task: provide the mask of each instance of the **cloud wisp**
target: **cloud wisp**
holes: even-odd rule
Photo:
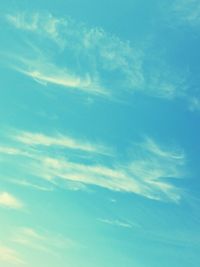
[[[145,141],[135,145],[133,149],[134,153],[132,157],[127,161],[118,160],[117,154],[115,157],[96,153],[95,146],[86,146],[78,142],[73,143],[72,149],[74,149],[73,156],[66,150],[65,154],[61,153],[62,149],[68,148],[69,142],[65,143],[65,139],[58,140],[57,137],[34,134],[23,132],[15,137],[18,146],[23,146],[23,150],[27,149],[29,157],[26,157],[26,169],[29,175],[42,178],[56,186],[65,185],[70,184],[70,188],[83,189],[93,186],[101,187],[109,190],[121,192],[137,194],[146,198],[162,201],[180,202],[182,192],[173,184],[173,180],[184,176],[185,155],[183,151],[175,149],[167,149],[150,138],[146,138]],[[79,155],[81,150],[81,156],[88,155],[87,160],[80,161]],[[53,150],[47,149],[48,146],[54,146],[55,144],[57,153]],[[30,150],[30,145],[35,148]]]
[[[88,94],[110,98],[117,98],[124,93],[138,92],[157,97],[169,99],[173,99],[183,94],[185,89],[185,81],[183,77],[177,73],[174,75],[170,67],[163,63],[153,62],[145,45],[135,46],[128,41],[124,41],[100,28],[93,28],[81,23],[74,21],[71,17],[59,18],[55,17],[50,14],[32,13],[21,12],[23,13],[11,14],[6,15],[6,20],[18,30],[32,35],[25,36],[30,40],[31,45],[26,45],[26,53],[21,52],[11,57],[11,61],[15,58],[17,63],[10,64],[14,69],[33,79],[43,85],[51,84],[84,92]],[[35,49],[35,41],[39,35],[44,40],[45,48],[41,45]],[[60,54],[66,59],[64,63],[57,65]],[[56,44],[57,48],[50,48],[50,54],[48,52],[49,43]],[[26,55],[31,55],[35,53],[34,59]],[[146,67],[151,65],[151,69]]]
[[[73,64],[69,64],[67,59],[65,67],[61,67],[55,64],[54,60],[45,52],[43,47],[39,48],[39,54],[35,53],[38,60],[32,60],[23,55],[17,57],[17,63],[13,65],[16,70],[26,75],[43,84],[52,84],[69,88],[73,88],[91,94],[110,96],[110,92],[107,88],[110,81],[106,81],[105,77],[109,75],[105,74],[117,70],[129,79],[133,80],[131,76],[135,76],[134,80],[141,79],[138,68],[140,66],[130,65],[129,59],[133,57],[132,50],[128,44],[98,28],[88,28],[84,25],[76,22],[69,18],[56,18],[49,14],[43,14],[37,13],[33,14],[19,13],[17,15],[6,15],[6,20],[19,30],[30,32],[48,39],[47,42],[51,41],[61,46],[64,57],[69,58],[73,58]],[[135,72],[131,73],[130,69],[134,67]],[[54,53],[54,58],[58,54]],[[105,72],[104,78],[101,76]],[[40,59],[42,54],[43,60]],[[31,42],[34,43],[33,39]]]
[[[14,196],[7,192],[0,192],[0,206],[7,208],[14,209],[22,209],[24,206],[24,204],[18,199]]]
[[[134,227],[135,227],[135,225],[131,223],[125,221],[119,220],[115,220],[107,219],[99,218],[98,221],[99,221],[106,224],[119,227],[131,229]]]
[[[25,187],[30,188],[41,191],[46,192],[52,192],[53,190],[53,186],[49,187],[51,186],[42,185],[31,182],[29,178],[29,180],[27,179],[22,180],[18,179],[10,179],[9,182],[10,182],[17,185]]]
[[[64,238],[61,236],[54,235],[47,233],[49,232],[38,231],[32,228],[31,228],[23,227],[25,228],[20,228],[16,229],[15,233],[11,239],[12,242],[23,245],[23,246],[28,247],[32,249],[41,251],[47,253],[55,254],[60,252],[60,250],[64,250],[73,247],[75,244],[75,242],[71,240]]]
[[[182,174],[180,170],[183,163],[182,154],[179,158],[171,159],[173,158],[168,159],[165,155],[159,156],[147,151],[142,151],[142,155],[138,158],[127,163],[114,162],[112,168],[105,165],[97,165],[93,163],[89,164],[83,164],[64,159],[51,157],[44,157],[40,162],[38,168],[48,180],[62,180],[78,182],[88,185],[99,186],[110,190],[122,192],[133,193],[140,195],[144,197],[156,200],[168,200],[176,202],[179,202],[181,196],[179,190],[167,180],[175,178],[179,178]]]
[[[14,139],[26,145],[35,146],[54,147],[58,147],[64,149],[80,150],[86,153],[90,153],[106,155],[110,155],[112,154],[112,150],[108,147],[98,144],[90,143],[86,141],[82,141],[71,137],[66,135],[59,134],[52,136],[39,133],[23,132],[19,132],[15,135]]]
[[[25,264],[25,263],[21,258],[19,254],[14,250],[6,246],[2,246],[0,243],[0,262],[2,262],[16,265],[20,265],[20,266]]]
[[[29,58],[27,58],[23,57],[16,57],[18,63],[16,67],[13,63],[11,67],[17,71],[31,78],[37,82],[45,86],[49,84],[55,85],[61,87],[86,93],[93,95],[100,95],[105,96],[110,94],[106,89],[101,86],[99,79],[93,75],[86,73],[80,75],[76,74],[75,70],[73,71],[68,68],[59,66],[48,58],[43,56],[38,58],[37,60]]]

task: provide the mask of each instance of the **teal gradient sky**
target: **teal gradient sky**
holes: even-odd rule
[[[200,128],[200,62],[200,2],[196,0],[127,0],[123,1],[115,0],[50,0],[46,1],[8,0],[0,3],[0,167],[0,266],[5,267],[21,266],[34,267],[168,267],[200,267],[200,184],[199,180]]]

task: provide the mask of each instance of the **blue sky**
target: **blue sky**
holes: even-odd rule
[[[0,2],[0,69],[1,75],[0,110],[0,265],[4,267],[20,266],[35,267],[67,267],[118,267],[199,266],[200,237],[199,160],[200,145],[199,141],[200,98],[199,87],[200,3],[196,0],[148,0],[103,1],[87,0],[54,0],[44,1],[10,0]]]

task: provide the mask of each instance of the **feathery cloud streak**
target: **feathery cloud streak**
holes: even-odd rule
[[[108,97],[121,95],[124,92],[133,92],[138,91],[152,96],[170,99],[183,95],[186,88],[184,76],[177,73],[175,75],[167,64],[163,64],[162,60],[156,62],[152,59],[146,46],[142,45],[139,47],[131,45],[130,42],[123,41],[119,38],[106,32],[100,28],[90,28],[82,23],[78,23],[70,18],[57,18],[49,14],[34,13],[30,14],[24,12],[12,15],[8,14],[6,17],[7,21],[19,30],[30,33],[27,37],[33,45],[38,36],[44,40],[45,48],[41,45],[38,53],[38,49],[33,49],[27,45],[27,54],[37,53],[33,60],[22,53],[20,56],[16,56],[17,61],[12,67],[18,71],[30,77],[44,85],[47,84],[52,84],[80,90],[86,93],[100,95]],[[55,58],[61,54],[66,58],[64,66],[57,66]],[[47,53],[49,45],[49,41],[59,46],[51,51],[51,56]],[[151,65],[151,68],[145,67]]]
[[[55,157],[55,151],[48,150],[40,145],[58,145],[55,141],[56,138],[44,136],[44,134],[42,139],[33,134],[28,134],[28,139],[25,138],[23,131],[20,139],[20,135],[16,136],[16,141],[18,142],[18,146],[23,145],[24,150],[26,145],[29,156],[26,163],[26,167],[30,174],[42,178],[55,185],[59,185],[65,183],[70,183],[75,185],[77,189],[83,189],[90,186],[97,186],[114,191],[130,193],[134,193],[150,199],[179,202],[181,198],[181,192],[172,182],[174,178],[179,178],[185,175],[183,172],[185,161],[185,156],[183,151],[171,150],[162,147],[153,140],[148,137],[143,143],[139,144],[134,147],[134,156],[126,162],[117,160],[117,156],[114,158],[107,155],[99,157],[98,153],[94,154],[94,150],[81,150],[83,156],[87,154],[94,156],[87,158],[87,161],[79,161],[79,154],[76,154],[76,149],[73,158],[66,152],[65,156],[60,152],[62,148],[66,148],[65,143],[60,142],[57,148],[57,152]],[[30,150],[30,143],[35,144],[34,150]]]
[[[123,97],[131,92],[138,92],[152,96],[171,100],[177,98],[183,99],[189,107],[189,110],[199,110],[191,108],[193,100],[193,93],[189,87],[188,75],[191,76],[186,70],[178,70],[169,65],[161,55],[151,57],[151,52],[148,47],[148,42],[139,45],[134,45],[106,32],[101,28],[95,28],[89,27],[83,23],[76,22],[71,17],[59,18],[47,13],[34,13],[20,12],[6,15],[6,20],[17,29],[23,32],[31,45],[26,46],[26,53],[18,52],[21,56],[12,55],[12,58],[18,58],[15,63],[9,64],[16,70],[28,76],[43,85],[51,84],[63,87],[74,91],[79,91],[96,96],[103,96],[109,99]],[[170,13],[173,13],[179,20],[175,19],[175,26],[178,26],[178,20],[198,22],[199,12],[197,1],[183,1],[173,3]],[[66,58],[65,63],[61,66],[57,64],[56,57],[62,55]],[[34,43],[38,36],[45,42],[39,47],[34,47]],[[50,48],[48,52],[49,43],[56,44],[57,48]],[[33,60],[29,55],[35,54]],[[188,15],[188,12],[193,14]]]
[[[48,147],[53,146],[68,149],[79,150],[84,152],[101,154],[105,155],[107,154],[111,154],[111,149],[105,146],[97,144],[94,144],[87,142],[82,141],[65,135],[57,134],[56,136],[52,136],[46,135],[39,133],[24,132],[20,132],[15,135],[14,139],[18,141],[27,145],[36,146],[44,146]]]
[[[125,221],[117,220],[104,219],[101,218],[97,220],[103,223],[111,225],[120,227],[124,228],[128,228],[130,229],[134,227],[134,226],[136,226],[131,223]]]

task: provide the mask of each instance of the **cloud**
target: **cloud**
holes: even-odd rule
[[[50,58],[44,58],[46,56],[36,55],[36,59],[33,59],[21,56],[22,57],[16,56],[12,57],[16,58],[17,64],[11,64],[10,66],[17,71],[25,75],[30,77],[37,82],[45,86],[48,84],[50,84],[63,87],[68,89],[81,91],[89,94],[96,95],[109,96],[109,92],[101,85],[99,79],[93,75],[87,72],[81,75],[76,74],[76,70],[70,70],[66,67],[59,67],[56,63],[52,62]]]
[[[78,140],[74,138],[65,135],[59,134],[52,136],[39,133],[24,132],[20,132],[15,134],[14,139],[15,140],[30,146],[44,146],[49,147],[53,146],[58,147],[65,149],[69,149],[78,150],[88,153],[94,153],[106,155],[106,154],[110,155],[112,153],[110,148],[107,147],[102,145],[94,144],[84,141]]]
[[[106,32],[102,28],[88,27],[85,23],[80,23],[68,17],[64,18],[56,18],[50,14],[32,13],[23,13],[11,14],[6,15],[6,20],[19,30],[30,33],[32,35],[25,38],[30,40],[28,45],[26,45],[26,52],[21,52],[19,56],[15,55],[11,55],[11,61],[15,58],[17,62],[11,65],[14,69],[33,79],[43,85],[52,84],[68,88],[79,90],[86,93],[111,98],[118,98],[126,93],[137,92],[162,98],[173,99],[182,94],[185,89],[185,76],[174,72],[168,64],[163,64],[162,60],[156,62],[151,56],[147,43],[136,46],[127,41],[123,41],[118,37]],[[36,48],[35,43],[38,35],[43,39],[45,46],[43,44]],[[64,64],[57,64],[61,54],[65,60]],[[49,43],[57,44],[58,48],[50,47]],[[30,56],[34,54],[33,60]]]
[[[19,56],[11,56],[11,58],[15,57],[17,61],[13,66],[14,69],[30,77],[44,85],[49,83],[70,88],[78,89],[90,94],[103,95],[109,97],[111,93],[109,88],[112,83],[107,74],[118,71],[126,78],[121,81],[122,86],[127,79],[126,86],[130,83],[135,85],[140,83],[141,77],[139,61],[135,59],[139,56],[132,50],[128,42],[123,42],[118,38],[108,34],[101,28],[89,28],[85,25],[72,20],[71,18],[56,18],[49,14],[34,13],[36,14],[19,13],[14,15],[8,14],[6,17],[7,21],[20,30],[27,32],[35,33],[35,36],[39,35],[44,39],[48,37],[47,46],[34,49],[34,38],[30,38],[31,46],[27,46],[27,51]],[[58,52],[63,54],[64,58],[68,58],[65,63],[65,67],[56,65],[53,58],[58,56]],[[55,56],[51,57],[47,53],[49,45],[49,40],[63,47],[61,53],[57,47],[50,53]],[[23,54],[31,54],[36,53],[33,61]],[[72,63],[68,65],[68,61]]]
[[[27,180],[21,180],[13,179],[8,181],[10,182],[20,186],[29,187],[40,191],[44,191],[49,192],[53,191],[53,187],[48,186],[44,186],[36,184],[33,183]]]
[[[79,163],[65,158],[49,156],[40,157],[37,163],[35,162],[32,167],[33,170],[45,179],[59,184],[63,181],[79,183],[84,185],[91,186],[91,185],[105,188],[109,190],[130,193],[134,193],[150,199],[159,200],[179,202],[181,198],[181,191],[176,188],[177,187],[168,181],[184,176],[182,169],[185,161],[184,152],[165,150],[152,140],[148,139],[148,141],[140,145],[134,150],[136,155],[134,159],[127,162],[122,162],[116,161],[112,162],[112,166],[107,166],[106,161],[105,164],[95,164],[94,162],[84,163]]]
[[[111,225],[120,227],[124,228],[128,228],[130,229],[134,227],[135,225],[128,222],[123,221],[119,220],[114,220],[104,219],[101,218],[97,220],[103,223]]]
[[[166,162],[151,160],[139,160],[124,166],[109,168],[103,165],[88,165],[80,164],[64,160],[52,158],[46,158],[42,160],[43,177],[47,179],[62,179],[69,181],[79,182],[88,185],[100,186],[110,190],[122,192],[133,193],[155,200],[169,200],[177,202],[180,200],[180,192],[171,184],[161,179],[163,178],[168,179],[180,176],[175,164],[168,166]]]
[[[21,258],[19,254],[14,250],[6,246],[4,246],[0,245],[0,262],[5,262],[10,264],[19,265],[23,265],[24,263],[24,262]]]
[[[21,201],[9,193],[5,192],[0,192],[0,206],[8,208],[17,209],[22,209],[24,205]]]
[[[27,153],[17,148],[6,146],[0,146],[0,154],[15,155],[27,155]]]
[[[66,27],[68,23],[63,19],[61,19],[54,17],[50,14],[43,14],[37,13],[29,14],[25,12],[18,12],[20,13],[13,14],[9,14],[5,15],[6,20],[11,24],[18,29],[31,32],[34,33],[40,34],[50,38],[60,45],[64,45],[64,41],[61,37],[59,31],[61,27]]]
[[[200,4],[198,0],[175,0],[172,6],[173,10],[178,22],[184,24],[184,25],[195,26],[199,26],[200,22]]]
[[[151,153],[158,157],[165,158],[169,160],[179,160],[181,164],[182,162],[183,164],[185,157],[184,152],[179,150],[167,150],[166,148],[162,148],[152,139],[147,137],[144,143],[143,144],[144,148]]]
[[[59,250],[65,250],[65,249],[73,247],[75,244],[75,242],[69,239],[63,238],[62,236],[58,235],[54,235],[50,234],[46,231],[38,231],[32,228],[28,228],[24,227],[24,228],[17,228],[12,238],[12,241],[16,243],[20,244],[26,247],[31,247],[29,248],[53,254],[61,251]]]
[[[174,183],[175,179],[185,177],[185,154],[183,150],[176,148],[163,146],[147,136],[143,142],[135,143],[132,148],[133,152],[125,162],[112,148],[108,148],[104,145],[99,145],[86,140],[82,141],[75,138],[60,134],[54,135],[46,135],[42,133],[35,133],[24,131],[11,131],[9,136],[21,152],[25,150],[24,154],[19,154],[20,158],[20,162],[19,167],[22,168],[21,157],[26,159],[23,170],[26,175],[39,179],[43,178],[43,184],[35,184],[27,180],[23,181],[15,178],[14,181],[24,186],[28,186],[40,190],[48,190],[50,182],[51,188],[56,186],[66,188],[73,190],[85,190],[90,189],[95,186],[104,188],[108,190],[137,194],[146,198],[162,201],[172,201],[177,203],[181,200],[182,192]],[[16,155],[15,160],[16,167],[18,163]],[[48,180],[48,187],[46,184]]]
[[[137,194],[146,198],[162,201],[172,201],[178,203],[182,196],[182,191],[175,186],[175,182],[177,178],[184,177],[185,161],[185,153],[180,149],[161,145],[151,138],[146,137],[143,142],[138,143],[133,146],[133,154],[125,161],[115,153],[115,158],[112,154],[104,153],[108,151],[104,145],[100,147],[87,141],[82,142],[71,137],[59,135],[53,136],[35,133],[15,131],[14,136],[10,136],[16,143],[18,147],[23,147],[23,151],[26,151],[28,158],[25,154],[26,161],[24,169],[27,174],[41,179],[42,178],[53,186],[57,186],[74,190],[84,190],[95,186],[104,188],[108,190]],[[25,182],[25,185],[29,186],[38,187],[29,183]],[[56,154],[54,149],[49,149],[51,146],[56,148]],[[66,149],[64,154],[62,149]]]
[[[14,69],[27,76],[44,86],[49,84],[73,90],[73,92],[78,91],[91,95],[105,97],[110,100],[120,100],[124,99],[132,93],[138,93],[163,99],[172,100],[177,98],[187,100],[189,94],[188,83],[188,75],[187,70],[179,69],[167,63],[168,61],[163,52],[152,50],[155,40],[145,39],[138,45],[125,40],[123,40],[99,27],[90,27],[83,23],[76,21],[69,17],[60,18],[48,13],[35,12],[37,13],[20,12],[5,15],[5,20],[19,31],[23,31],[23,51],[19,51],[14,54],[10,55],[7,64]],[[190,1],[183,0],[174,2],[170,7],[170,18],[173,16],[182,20],[197,20],[197,15],[190,15],[188,19],[187,12],[199,13],[200,8],[195,8],[197,1],[193,0]],[[175,19],[177,24],[178,19]]]

